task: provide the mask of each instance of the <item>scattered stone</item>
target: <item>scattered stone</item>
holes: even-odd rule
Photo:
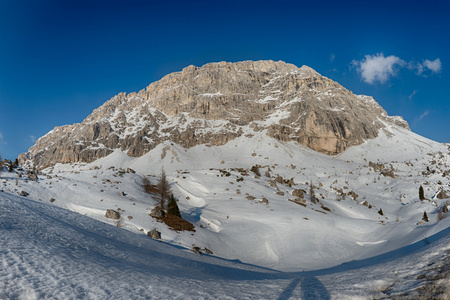
[[[386,177],[396,178],[396,176],[393,170],[391,169],[385,169],[381,171],[381,175],[382,175]]]
[[[284,182],[284,180],[282,176],[277,176],[274,181],[277,183],[283,184]]]
[[[269,203],[268,199],[264,197],[261,198],[263,199],[259,202],[267,205],[269,204]]]
[[[347,195],[352,197],[354,201],[355,200],[356,201],[359,196],[358,194],[351,190],[351,191],[348,192]]]
[[[370,161],[369,162],[369,167],[373,168],[374,171],[377,172],[385,169],[385,167],[383,163],[374,163]]]
[[[437,199],[446,199],[450,197],[448,195],[447,197],[446,191],[445,191],[442,189],[441,189],[436,196]]]
[[[128,173],[134,173],[132,174],[136,173],[135,170],[131,169],[132,168],[127,168],[126,171]]]
[[[161,232],[159,232],[156,228],[152,230],[147,233],[147,237],[148,236],[154,239],[161,239]]]
[[[55,200],[56,199],[52,198],[50,200],[51,203],[55,202]]]
[[[107,209],[105,216],[106,218],[115,219],[120,219],[120,213],[112,209]]]
[[[292,191],[292,195],[299,198],[304,198],[304,193],[305,195],[306,191],[301,189],[294,189],[296,190]]]
[[[29,180],[36,181],[38,180],[38,176],[34,173],[32,173],[27,176],[27,177]]]
[[[122,191],[121,193],[120,191],[120,196],[126,196],[127,194],[126,193]]]
[[[206,254],[208,254],[212,255],[214,253],[212,251],[205,247],[203,250]]]
[[[290,180],[285,180],[284,182],[287,186],[291,187],[291,186],[295,185],[294,180],[292,177]]]
[[[195,246],[190,250],[193,252],[199,255],[202,255],[200,247],[196,246]]]
[[[272,188],[278,189],[278,187],[275,181],[273,180],[269,180],[268,182],[269,186],[274,187]]]
[[[22,190],[19,195],[25,197],[29,195],[29,193],[26,193],[28,192]]]
[[[165,215],[164,211],[158,206],[157,206],[150,212],[150,216],[157,218],[163,218]]]

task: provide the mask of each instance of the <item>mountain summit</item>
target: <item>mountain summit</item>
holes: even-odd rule
[[[35,166],[42,167],[57,163],[90,162],[112,153],[114,149],[120,149],[135,157],[143,155],[164,141],[169,140],[186,148],[201,144],[222,145],[240,136],[251,136],[257,132],[263,131],[269,136],[281,141],[294,141],[311,149],[333,156],[352,146],[361,144],[366,140],[375,138],[387,124],[394,124],[409,129],[408,123],[400,117],[390,117],[382,107],[371,97],[354,94],[339,84],[321,75],[308,66],[299,67],[280,61],[245,61],[234,63],[221,62],[207,64],[201,67],[189,66],[178,72],[167,75],[137,93],[120,93],[95,110],[82,123],[57,127],[41,138],[27,152],[18,156],[21,163],[32,162]]]

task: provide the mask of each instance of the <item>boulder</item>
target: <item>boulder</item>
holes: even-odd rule
[[[163,218],[165,216],[165,212],[158,206],[157,206],[150,212],[150,216],[157,218]]]
[[[203,250],[205,253],[212,255],[214,253],[212,251],[205,247]]]
[[[28,192],[22,190],[19,194],[21,196],[25,197],[29,195],[29,193],[26,193]]]
[[[120,213],[112,209],[107,209],[105,216],[106,218],[115,219],[120,219]]]
[[[303,198],[304,197],[304,193],[305,193],[307,192],[301,189],[294,189],[296,190],[292,191],[292,195],[299,198]]]
[[[155,229],[152,230],[147,233],[147,237],[148,236],[154,239],[161,239],[161,232],[157,231],[156,227]]]
[[[447,192],[441,189],[437,194],[436,197],[438,199],[446,199],[450,197],[445,193]]]
[[[195,246],[190,250],[193,252],[199,255],[202,255],[201,250],[201,248],[197,246]]]
[[[36,181],[38,180],[38,176],[34,173],[32,173],[27,176],[27,177],[29,180]]]

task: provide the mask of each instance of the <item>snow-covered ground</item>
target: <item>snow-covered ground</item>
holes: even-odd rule
[[[429,279],[440,278],[438,274],[447,268],[443,278],[432,281],[434,291],[441,288],[447,294],[450,281],[446,276],[448,272],[450,244],[449,229],[445,230],[434,236],[384,255],[365,260],[355,261],[336,267],[317,271],[289,273],[275,271],[207,255],[200,256],[180,247],[150,239],[142,234],[137,234],[52,205],[1,192],[0,197],[0,237],[2,241],[1,254],[2,267],[0,271],[0,299],[7,299],[308,299],[375,299],[408,295],[409,299],[433,299],[433,294],[420,295],[420,288],[429,285]]]
[[[447,145],[436,143],[394,126],[378,137],[335,157],[326,156],[292,143],[280,143],[262,134],[238,139],[219,147],[201,146],[185,149],[169,142],[161,145],[140,158],[131,158],[119,150],[90,164],[60,165],[44,170],[38,181],[30,181],[14,173],[2,172],[0,200],[0,229],[3,244],[0,298],[117,298],[121,299],[156,298],[200,298],[281,299],[295,298],[312,299],[331,299],[401,297],[405,291],[414,299],[422,286],[448,268],[450,217],[438,218],[439,212],[450,199],[438,199],[434,197],[440,189],[449,190],[450,150]],[[141,185],[144,177],[156,184],[163,167],[176,197],[183,217],[195,225],[195,232],[174,232],[148,214],[159,201],[144,192]],[[188,250],[194,246],[211,249],[214,254],[199,256]],[[119,221],[105,218],[106,209],[114,209],[122,213]],[[162,241],[152,240],[145,234],[156,227],[162,234]],[[312,203],[309,193],[311,181],[319,203]],[[420,201],[418,191],[420,185],[424,186],[426,201]],[[304,190],[303,201],[291,194],[296,190]],[[383,164],[384,169],[374,170],[368,163]],[[445,287],[450,282],[446,279],[432,281]],[[260,177],[249,170],[259,164]],[[392,170],[394,178],[379,173],[384,170]],[[17,195],[23,190],[30,194],[25,198]],[[430,222],[421,220],[426,211]],[[126,173],[127,168],[133,169],[137,173]]]

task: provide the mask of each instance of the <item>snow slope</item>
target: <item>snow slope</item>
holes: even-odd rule
[[[375,299],[407,295],[412,298],[433,299],[432,294],[422,298],[421,290],[430,285],[430,278],[435,278],[446,267],[448,272],[449,230],[394,252],[367,260],[351,262],[338,267],[313,272],[283,273],[205,255],[199,256],[182,248],[153,240],[141,234],[136,234],[54,206],[16,196],[8,193],[0,193],[0,237],[2,241],[1,254],[2,267],[0,271],[0,298],[7,299],[264,299]],[[434,288],[442,290],[441,296],[448,293],[449,279],[433,280]]]
[[[33,227],[35,237],[43,235],[62,243],[56,250],[42,250],[41,256],[48,252],[77,257],[73,252],[84,248],[79,254],[91,261],[90,254],[100,259],[106,251],[113,251],[105,263],[105,269],[118,260],[121,267],[134,268],[136,263],[155,276],[156,283],[165,275],[182,274],[186,277],[225,280],[222,275],[230,272],[232,278],[252,280],[256,278],[287,280],[285,276],[293,278],[291,284],[300,284],[298,276],[330,274],[330,285],[337,288],[333,274],[400,258],[414,251],[422,251],[433,257],[443,255],[441,249],[432,253],[425,250],[430,240],[447,237],[450,219],[439,213],[450,199],[437,199],[436,195],[440,189],[450,190],[450,157],[448,145],[433,142],[396,126],[388,126],[378,137],[334,157],[323,155],[293,143],[282,143],[270,138],[263,132],[257,135],[242,137],[217,148],[205,145],[185,149],[169,142],[160,145],[142,157],[132,158],[119,150],[90,164],[57,165],[53,168],[44,170],[38,181],[31,181],[12,173],[2,173],[2,202],[21,203],[14,200],[22,190],[29,193],[28,198],[38,202],[24,201],[22,206],[31,205],[40,211],[52,211],[84,221],[68,226],[79,234],[84,225],[111,231],[108,235],[83,231],[79,246],[74,245],[72,236],[61,237],[56,224],[53,233],[48,234],[44,224],[57,218],[31,219],[21,227]],[[163,167],[183,216],[195,225],[195,232],[175,232],[148,215],[158,203],[156,197],[145,193],[141,185],[144,177],[156,184]],[[35,266],[17,266],[17,259],[26,265],[31,258],[12,257],[11,261],[17,273],[45,269],[36,259]],[[159,247],[157,258],[165,262],[141,262],[151,258],[134,253],[153,251],[154,247]],[[188,250],[194,246],[211,249],[214,255],[197,257]],[[162,233],[162,243],[154,243],[145,234],[155,228]],[[372,289],[383,276],[375,272],[373,287],[368,287],[362,283],[356,290],[372,293]],[[106,209],[114,209],[122,214],[119,221],[105,218]],[[212,267],[196,266],[195,270],[185,269],[185,265],[192,265],[191,260],[212,263]],[[344,293],[348,292],[347,284],[358,282],[359,273],[350,273],[352,281],[342,282]],[[167,254],[183,258],[173,266],[161,257]],[[22,279],[11,278],[10,293],[19,288]],[[107,250],[96,244],[105,238],[114,238]],[[417,198],[419,185],[424,187],[427,200],[421,201]],[[203,268],[216,270],[216,265],[231,267],[231,271],[205,271]],[[400,276],[392,269],[395,275],[388,285],[400,285]],[[311,201],[310,182],[314,185],[314,193],[319,202]],[[422,268],[406,272],[406,277],[428,267],[422,264]],[[249,170],[258,165],[261,177]],[[303,200],[292,195],[303,189]],[[22,221],[17,212],[11,223]],[[257,273],[239,273],[235,267]],[[430,222],[421,220],[425,211]],[[132,238],[132,246],[121,242]],[[137,173],[127,173],[126,168],[132,168]],[[53,247],[49,241],[41,247]],[[25,210],[20,206],[9,210]],[[97,274],[95,270],[86,270],[90,274]],[[20,238],[12,237],[11,244]]]
[[[54,204],[99,220],[115,224],[104,217],[106,209],[119,209],[123,217],[119,225],[136,233],[140,230],[145,233],[155,227],[160,230],[164,241],[190,248],[193,244],[210,249],[218,256],[285,271],[305,271],[335,266],[353,259],[363,259],[413,243],[444,228],[436,219],[438,210],[444,206],[447,200],[422,201],[418,200],[418,187],[423,184],[429,199],[441,188],[448,188],[449,180],[440,170],[450,169],[447,146],[427,140],[408,131],[394,127],[392,137],[383,133],[378,137],[335,157],[326,156],[292,143],[279,143],[263,134],[249,138],[240,138],[221,147],[198,146],[187,150],[174,144],[163,144],[140,158],[130,158],[120,150],[89,165],[58,165],[52,170],[46,170],[52,178],[44,176],[37,182],[20,183],[21,187],[15,186],[13,176],[4,184],[10,189],[19,192],[21,188],[30,193],[30,198],[43,200],[56,199]],[[170,181],[172,190],[179,200],[179,204],[183,217],[195,224],[197,233],[175,233],[147,215],[158,201],[143,192],[141,184],[145,175],[155,184],[163,167]],[[320,202],[312,205],[309,195],[305,193],[305,203],[297,204],[292,193],[297,188],[309,193],[309,182],[315,185],[315,193]],[[381,162],[396,173],[396,178],[386,177],[368,166],[368,161]],[[278,176],[294,180],[292,186],[271,182]],[[430,215],[430,222],[425,226],[420,224],[424,211]],[[257,177],[249,169],[255,165],[260,165],[261,177]],[[436,174],[422,175],[428,165],[437,169]],[[136,170],[136,174],[123,172],[127,167]],[[381,208],[385,215],[378,214]],[[267,171],[271,177],[264,176]],[[430,163],[435,160],[435,167]],[[119,196],[122,191],[126,196]]]

